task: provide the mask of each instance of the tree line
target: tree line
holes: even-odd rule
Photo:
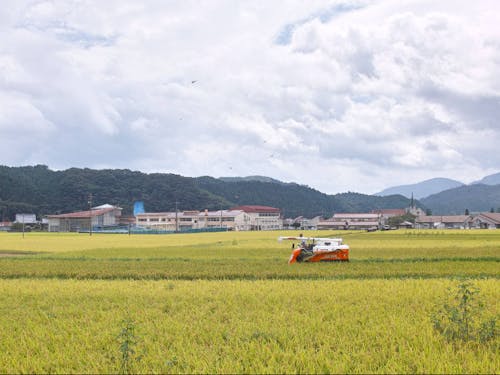
[[[85,168],[72,168],[61,171],[54,171],[43,165],[17,167],[0,166],[0,220],[12,220],[16,213],[34,213],[39,217],[49,214],[57,214],[89,209],[88,196],[92,193],[94,206],[107,203],[123,207],[123,215],[132,215],[133,201],[142,200],[148,212],[174,211],[176,206],[181,210],[211,210],[226,209],[241,205],[263,205],[281,208],[284,217],[304,216],[309,217],[319,216],[329,217],[335,212],[368,212],[375,209],[388,208],[403,208],[409,206],[409,199],[399,195],[381,197],[349,192],[340,194],[328,195],[306,186],[293,183],[287,183],[237,179],[229,181],[206,176],[194,178],[165,173],[154,173],[150,174],[124,169],[111,169],[97,170]]]

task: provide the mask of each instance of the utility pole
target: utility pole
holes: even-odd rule
[[[179,203],[176,199],[175,204],[175,231],[177,234],[178,230],[178,203]]]
[[[91,192],[89,195],[88,203],[89,205],[89,225],[90,223],[89,230],[89,235],[92,236],[92,201],[93,197]]]
[[[22,237],[24,240],[25,234],[25,215],[23,212],[22,217]]]

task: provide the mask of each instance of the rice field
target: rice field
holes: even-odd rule
[[[450,342],[433,329],[430,315],[462,278],[470,279],[479,290],[486,316],[498,317],[499,283],[500,231],[393,231],[372,233],[358,232],[303,232],[307,236],[342,236],[351,247],[350,263],[287,264],[291,243],[277,243],[277,236],[297,234],[297,232],[238,232],[174,235],[103,235],[27,233],[24,240],[19,233],[0,233],[0,373],[7,373],[322,373],[500,373],[499,336],[486,343],[473,342],[463,343]],[[124,341],[130,349],[124,358]]]

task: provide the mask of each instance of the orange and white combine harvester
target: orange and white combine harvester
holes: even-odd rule
[[[288,263],[291,264],[297,262],[319,262],[342,261],[349,261],[349,246],[342,243],[342,238],[325,238],[305,237],[299,236],[297,237],[279,237],[277,241],[290,240],[298,241],[298,246],[292,245],[293,250]]]

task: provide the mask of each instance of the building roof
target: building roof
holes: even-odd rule
[[[413,227],[414,224],[412,222],[406,221],[401,222],[398,226],[409,226]]]
[[[235,217],[245,212],[241,210],[220,210],[218,211],[179,211],[176,216],[179,218],[195,217],[199,218],[208,217],[220,217],[221,215],[224,217]],[[140,213],[135,216],[140,217],[162,217],[175,218],[177,212],[157,212],[153,213],[149,212],[147,213]]]
[[[496,213],[484,212],[485,213],[480,213],[478,216],[478,218],[482,218],[486,219],[495,224],[500,224],[500,213]]]
[[[469,220],[472,217],[469,215],[454,215],[442,216],[434,215],[432,216],[418,216],[415,220],[416,222],[421,223],[463,223]]]
[[[114,207],[107,207],[109,208],[95,209],[85,211],[81,211],[70,213],[55,215],[47,215],[48,218],[88,218],[102,215],[108,212],[110,212],[116,209],[122,210],[120,208]]]
[[[230,210],[214,211],[202,212],[198,215],[201,217],[205,216],[212,217],[216,217],[220,216],[227,217],[235,217],[245,212],[242,210],[236,210],[232,209]]]
[[[372,210],[371,213],[375,214],[388,215],[401,216],[405,214],[407,210],[403,209],[375,209],[377,210]]]
[[[254,205],[241,205],[243,206],[239,206],[231,208],[231,210],[240,210],[249,213],[279,213],[281,209],[268,206]]]
[[[363,226],[378,227],[380,223],[377,221],[353,221],[345,220],[347,221],[333,220],[329,219],[327,220],[319,221],[317,225],[320,227],[323,226],[337,226],[335,227],[342,226],[355,226],[353,227],[359,226]]]
[[[104,204],[99,206],[93,207],[92,206],[92,210],[95,210],[107,208],[120,208],[109,204]]]
[[[352,219],[379,219],[380,215],[381,214],[371,213],[337,213],[333,215],[333,216],[330,220],[334,221],[342,219],[342,220],[347,219],[347,220]]]
[[[348,221],[348,226],[378,226],[380,223],[377,221]]]

